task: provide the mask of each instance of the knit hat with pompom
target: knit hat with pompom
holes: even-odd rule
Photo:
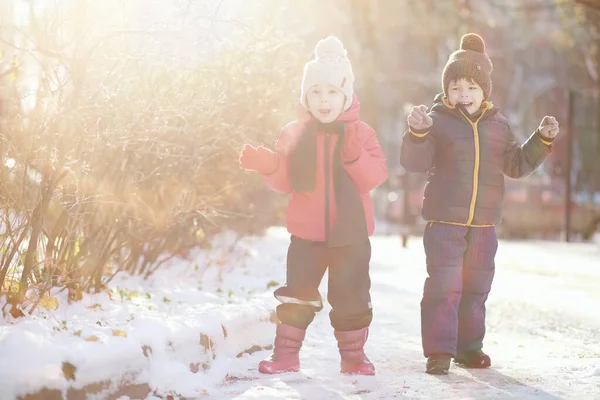
[[[347,56],[347,52],[342,42],[333,35],[319,41],[315,48],[315,58],[307,63],[304,68],[301,86],[301,91],[300,102],[304,108],[308,108],[306,100],[307,91],[313,86],[319,84],[330,85],[338,89],[344,94],[346,99],[344,105],[343,111],[347,111],[352,103],[354,76],[351,64]]]
[[[444,93],[447,96],[448,87],[451,81],[456,81],[464,78],[475,81],[482,88],[485,100],[489,100],[492,89],[491,73],[493,69],[492,63],[485,51],[485,44],[482,38],[478,35],[474,33],[468,33],[461,38],[460,50],[455,51],[450,55],[442,74],[442,82]]]

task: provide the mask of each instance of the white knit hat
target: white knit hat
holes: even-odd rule
[[[354,76],[351,64],[347,56],[347,52],[339,39],[333,36],[330,36],[319,41],[315,48],[315,58],[306,64],[304,68],[302,81],[300,102],[304,108],[308,108],[306,101],[306,96],[308,91],[312,86],[320,84],[329,85],[337,88],[346,96],[343,112],[349,109],[353,99],[353,90]]]

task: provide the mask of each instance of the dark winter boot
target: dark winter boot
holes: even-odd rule
[[[289,372],[296,372],[300,370],[299,353],[300,348],[305,337],[306,331],[284,324],[278,324],[276,331],[276,337],[274,343],[274,349],[272,355],[268,358],[260,362],[258,368],[259,372],[267,374],[275,374]]]
[[[491,365],[491,360],[489,356],[482,351],[483,350],[478,349],[465,352],[458,355],[454,359],[455,363],[468,368],[489,368]]]
[[[372,375],[375,375],[375,370],[374,366],[367,357],[364,352],[364,348],[368,335],[368,328],[363,328],[363,329],[352,331],[335,331],[334,334],[338,342],[338,346],[341,357],[341,372],[345,374]]]
[[[426,367],[426,373],[434,375],[444,375],[448,374],[452,357],[450,354],[444,353],[434,353],[429,356],[427,360]]]

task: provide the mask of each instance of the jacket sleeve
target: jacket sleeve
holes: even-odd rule
[[[424,131],[417,131],[410,128],[403,136],[400,155],[400,163],[406,171],[414,173],[422,173],[430,171],[434,167],[435,151],[435,140],[432,132],[433,126],[430,130]]]
[[[510,131],[510,127],[507,128],[510,136],[509,143],[504,156],[504,174],[512,178],[523,178],[529,176],[538,168],[551,152],[551,141],[544,140],[537,130],[521,145],[518,144],[513,133]]]
[[[271,189],[278,192],[287,194],[292,193],[292,190],[289,177],[289,158],[293,145],[292,131],[285,126],[281,131],[274,149],[278,159],[278,165],[274,172],[267,174],[260,174],[261,177]]]
[[[365,124],[360,127],[363,132],[359,135],[362,146],[360,156],[353,162],[344,164],[345,169],[355,184],[360,193],[367,193],[374,189],[384,182],[388,177],[388,170],[384,153],[378,141],[374,130],[369,126]]]

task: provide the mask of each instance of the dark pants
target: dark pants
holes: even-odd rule
[[[292,236],[287,258],[287,284],[275,291],[275,296],[282,304],[277,307],[277,316],[282,323],[301,329],[306,329],[314,319],[316,313],[322,309],[322,303],[318,288],[327,268],[329,268],[328,301],[332,307],[330,314],[330,321],[335,330],[342,331],[358,330],[370,325],[372,318],[369,267],[371,252],[371,245],[368,239],[360,244],[330,248],[326,243],[308,241]]]
[[[495,227],[476,228],[437,223],[428,223],[425,230],[424,239],[428,277],[425,282],[423,298],[421,302],[421,325],[423,350],[426,357],[434,353],[448,353],[454,356],[458,353],[482,348],[485,331],[485,303],[491,288],[495,270],[494,260],[498,245]]]

